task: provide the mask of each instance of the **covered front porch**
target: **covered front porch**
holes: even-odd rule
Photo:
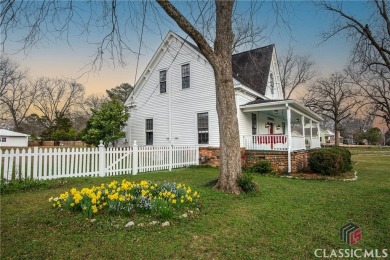
[[[289,162],[291,162],[291,152],[320,148],[320,127],[319,122],[323,120],[319,115],[293,100],[258,100],[239,106],[246,125],[245,129],[240,127],[241,139],[241,147],[245,147],[247,150],[268,151],[284,151],[288,153]],[[250,124],[251,128],[247,129]]]

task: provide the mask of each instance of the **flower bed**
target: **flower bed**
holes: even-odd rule
[[[131,215],[137,213],[151,214],[160,219],[167,219],[172,217],[175,211],[179,211],[182,209],[190,209],[198,206],[200,196],[198,192],[183,184],[172,182],[167,182],[161,183],[144,180],[138,183],[123,180],[121,183],[114,181],[108,184],[103,184],[89,188],[84,188],[80,190],[73,188],[68,192],[62,194],[58,197],[52,197],[48,199],[54,208],[65,208],[75,212],[82,212],[84,216],[89,218],[94,215],[102,211],[112,213],[117,213],[127,215]]]

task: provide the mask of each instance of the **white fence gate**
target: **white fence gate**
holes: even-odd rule
[[[170,170],[181,167],[199,164],[199,150],[198,146],[152,146],[138,147],[135,143],[132,147],[110,148],[106,148],[101,143],[98,148],[44,148],[12,149],[4,151],[0,150],[0,178],[5,181],[28,178],[35,179],[53,179],[67,177],[98,176],[107,176],[127,174],[136,174],[140,172],[163,170]]]

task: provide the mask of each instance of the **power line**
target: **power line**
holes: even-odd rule
[[[146,0],[144,7],[143,18],[141,33],[140,41],[139,46],[137,58],[136,69],[134,81],[133,86],[135,86],[137,75],[139,63],[139,59],[140,55],[141,47],[143,40],[143,35],[145,22],[146,12],[147,3],[148,3]]]

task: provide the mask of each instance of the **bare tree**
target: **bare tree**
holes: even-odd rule
[[[35,100],[34,105],[43,115],[46,119],[48,124],[47,127],[51,126],[54,124],[56,117],[63,117],[68,115],[73,107],[77,105],[81,105],[81,101],[83,100],[84,90],[84,86],[74,81],[60,79],[44,78],[39,78],[36,83],[38,91],[38,94]]]
[[[68,38],[70,29],[76,27],[80,29],[80,34],[87,34],[96,27],[102,37],[96,44],[96,54],[92,62],[95,68],[100,68],[104,60],[103,55],[108,55],[112,61],[117,60],[121,65],[125,65],[124,59],[126,52],[139,53],[128,46],[128,42],[134,37],[131,29],[135,29],[141,42],[144,27],[156,31],[161,31],[160,24],[173,21],[194,41],[213,68],[215,77],[220,136],[221,160],[220,176],[215,188],[232,193],[239,193],[240,189],[236,180],[241,175],[240,147],[236,107],[232,75],[232,53],[233,49],[256,44],[261,37],[262,27],[257,26],[255,19],[259,5],[257,1],[252,1],[241,8],[236,8],[235,1],[197,1],[175,2],[176,8],[169,0],[143,1],[120,1],[114,0],[88,1],[79,6],[76,1],[59,1],[53,0],[41,1],[16,1],[9,0],[1,2],[3,8],[0,14],[1,33],[4,37],[2,42],[4,45],[10,31],[20,29],[24,30],[28,29],[28,33],[21,39],[24,44],[22,48],[27,49],[31,47],[39,40],[51,34]],[[165,12],[171,19],[162,14],[161,7]],[[45,107],[41,105],[41,109],[45,111]]]
[[[94,112],[91,111],[100,109],[103,104],[109,100],[105,95],[97,95],[93,94],[86,97],[81,104],[73,109],[72,110],[69,116],[69,117],[72,122],[72,124],[76,130],[80,132],[82,130],[87,126],[87,121],[89,120],[93,113]]]
[[[5,115],[9,115],[12,120],[13,128],[16,130],[20,130],[21,123],[23,122],[27,115],[33,103],[37,93],[36,85],[30,82],[27,76],[27,71],[20,69],[18,65],[12,62],[9,58],[1,57],[0,60],[0,74],[1,86],[0,105],[5,107],[4,111]]]
[[[296,88],[308,82],[314,78],[315,74],[314,68],[314,63],[312,60],[310,55],[300,55],[296,54],[294,48],[290,47],[284,55],[278,57],[278,62],[280,70],[281,81],[281,85],[284,99],[289,99]]]
[[[390,73],[380,72],[375,72],[370,70],[363,73],[359,73],[355,68],[350,68],[346,71],[354,83],[361,88],[364,101],[362,104],[366,109],[365,111],[368,116],[374,116],[381,119],[387,126],[390,130]]]
[[[28,71],[20,68],[19,65],[12,61],[7,57],[1,54],[0,59],[0,97],[4,95],[8,87],[18,81],[24,80],[27,77]]]
[[[97,95],[91,94],[93,95],[90,95],[84,100],[82,108],[84,113],[90,116],[92,115],[91,109],[92,110],[96,110],[100,108],[103,104],[109,100],[106,96],[102,95]]]
[[[353,47],[350,64],[348,72],[354,83],[360,86],[363,94],[366,98],[368,104],[372,107],[373,115],[381,117],[390,129],[390,107],[389,103],[390,91],[390,17],[389,19],[390,7],[389,2],[385,0],[373,0],[367,2],[367,17],[358,19],[344,10],[342,2],[330,2],[324,1],[319,4],[323,9],[334,14],[335,19],[331,30],[323,35],[326,40],[340,33],[345,33],[348,39],[353,43]]]
[[[348,81],[346,76],[339,73],[334,73],[329,78],[316,80],[316,83],[309,87],[308,91],[303,100],[304,104],[308,107],[325,117],[328,118],[334,122],[335,141],[335,145],[339,146],[339,139],[340,123],[344,120],[353,116],[356,108],[359,102],[357,99],[358,93],[357,91],[353,89],[353,85]]]

